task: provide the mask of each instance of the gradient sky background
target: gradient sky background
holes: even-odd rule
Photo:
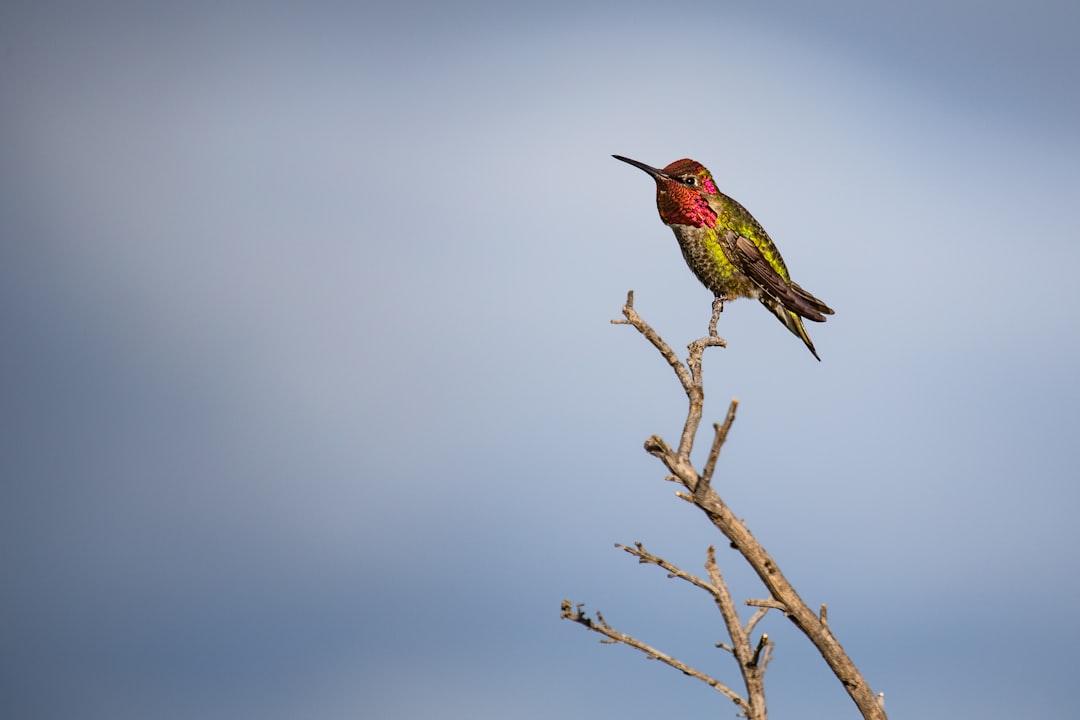
[[[722,417],[730,396],[743,402],[715,482],[813,607],[827,601],[832,627],[896,718],[1069,717],[1080,703],[1075,674],[1080,631],[1078,444],[1077,191],[1080,186],[1080,12],[1075,3],[1012,1],[993,3],[565,3],[91,3],[6,2],[0,12],[0,384],[0,715],[6,718],[574,718],[735,717],[735,708],[711,689],[558,619],[563,597],[603,611],[610,623],[732,683],[736,668],[716,649],[723,627],[709,600],[612,549],[633,540],[697,573],[716,535],[640,447],[652,432],[676,440],[685,401],[668,367],[631,329],[608,325],[632,287],[641,314],[677,347],[703,333],[710,305],[656,215],[651,180],[609,156],[615,152],[658,165],[694,156],[771,231],[797,281],[838,311],[828,324],[811,326],[821,364],[756,302],[729,304],[720,326],[731,347],[707,356],[707,422]],[[844,691],[785,620],[771,616],[763,626],[777,642],[766,683],[773,718],[857,717]],[[719,553],[737,598],[763,596],[734,553]]]

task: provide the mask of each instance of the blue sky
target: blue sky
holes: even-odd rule
[[[191,3],[168,8],[118,3],[8,3],[0,13],[0,294],[0,392],[0,711],[10,718],[576,718],[735,715],[717,693],[557,619],[564,596],[603,612],[612,624],[730,682],[735,668],[713,647],[723,628],[709,601],[612,549],[634,541],[695,572],[716,537],[640,447],[653,432],[676,440],[685,402],[665,363],[630,329],[608,325],[631,288],[640,312],[675,346],[703,333],[710,305],[656,215],[651,181],[609,156],[613,152],[658,165],[693,156],[767,226],[797,281],[837,310],[827,324],[810,327],[821,364],[755,302],[729,304],[719,325],[730,346],[707,356],[707,420],[721,418],[731,396],[743,402],[715,483],[811,605],[829,603],[831,626],[896,718],[1064,716],[1080,702],[1072,672],[1080,634],[1075,430],[1078,382],[1075,194],[1080,185],[1078,10],[1059,3],[687,3],[676,10],[642,2],[507,7],[503,4]],[[777,617],[764,626],[777,643],[766,683],[773,717],[855,717],[854,707],[806,642]],[[731,552],[718,557],[738,599],[763,594]]]

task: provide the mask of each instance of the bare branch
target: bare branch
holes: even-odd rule
[[[738,663],[747,691],[749,705],[754,711],[747,716],[765,718],[764,668],[757,667],[757,655],[751,647],[749,636],[742,625],[736,605],[731,596],[715,558],[715,546],[709,546],[706,556],[706,567],[713,590],[714,600],[721,614],[732,642],[731,651]]]
[[[725,442],[729,431],[734,420],[738,404],[738,399],[732,399],[724,423],[720,424],[714,423],[714,438],[712,446],[701,476],[705,486],[710,484],[721,448]]]
[[[657,349],[672,368],[687,395],[692,410],[688,415],[680,440],[679,455],[689,461],[689,454],[701,419],[704,397],[701,375],[702,354],[707,347],[726,347],[726,341],[713,333],[708,336],[694,341],[688,345],[689,354],[685,365],[678,357],[674,350],[662,340],[657,332],[643,320],[633,307],[633,291],[629,291],[622,312],[625,319],[612,320],[612,324],[627,324],[633,326],[641,334]]]
[[[710,336],[717,336],[717,327],[720,315],[723,312],[725,299],[721,297],[714,297],[712,307],[712,314],[708,326],[708,331]]]
[[[764,618],[770,608],[768,607],[762,607],[758,610],[757,610],[745,626],[744,632],[749,635],[757,624]],[[750,604],[748,600],[746,604]]]
[[[639,542],[634,549],[618,546],[644,563],[654,564],[668,571],[670,577],[678,577],[710,593],[723,616],[732,644],[717,643],[737,659],[748,692],[745,700],[728,687],[633,638],[611,629],[598,612],[596,622],[586,617],[578,604],[575,611],[568,601],[563,601],[562,616],[604,635],[609,642],[622,642],[711,685],[737,704],[749,720],[765,720],[763,674],[769,660],[772,643],[764,633],[753,646],[748,637],[770,608],[782,611],[811,640],[857,706],[865,720],[886,720],[882,693],[876,696],[829,629],[825,605],[817,614],[807,606],[767,552],[711,486],[719,454],[734,421],[738,401],[732,400],[724,423],[714,425],[714,436],[708,459],[700,475],[689,459],[702,416],[704,397],[701,369],[704,350],[709,347],[726,347],[726,342],[715,333],[723,306],[723,298],[714,300],[708,335],[689,344],[685,364],[634,309],[632,290],[622,310],[625,319],[611,321],[632,326],[659,351],[679,379],[688,399],[687,414],[677,451],[672,449],[658,434],[645,441],[645,451],[658,458],[671,474],[667,478],[682,485],[686,491],[675,495],[698,506],[750,565],[768,591],[768,598],[747,600],[745,604],[759,608],[744,626],[715,560],[715,551],[710,546],[707,557],[708,582],[648,553]]]
[[[776,609],[788,614],[787,606],[783,603],[772,599],[749,599],[744,601],[746,605],[753,606],[765,609]]]
[[[691,381],[686,383],[686,374],[675,368],[689,397],[687,416],[678,450],[674,452],[661,437],[654,435],[645,442],[645,449],[660,460],[674,477],[685,487],[689,494],[677,493],[681,497],[696,504],[748,562],[767,589],[774,604],[763,605],[781,609],[816,647],[855,703],[866,720],[886,720],[886,715],[877,697],[823,620],[807,606],[767,552],[715,491],[708,481],[704,482],[689,460],[694,438],[701,419],[704,396],[701,380],[701,359],[705,347],[727,345],[712,332],[715,328],[710,326],[710,336],[690,343],[687,364]],[[648,338],[657,334],[635,313],[636,328]],[[714,303],[713,318],[719,315],[718,305]],[[740,645],[736,640],[732,648],[737,651]]]
[[[768,633],[763,633],[756,646],[751,660],[751,666],[756,667],[758,664],[762,656],[762,651],[768,647],[769,644]]]
[[[771,651],[774,643],[770,640],[768,640],[768,634],[763,634],[762,639],[766,642],[761,653],[759,664],[763,671],[767,668],[772,656]]]
[[[641,564],[653,564],[668,571],[668,578],[680,578],[714,595],[716,592],[716,588],[697,577],[687,572],[667,561],[646,551],[642,542],[635,542],[633,548],[617,543],[616,547],[638,558]]]
[[[758,659],[762,649],[761,642],[755,651],[749,639],[749,631],[742,626],[737,607],[726,585],[716,560],[714,547],[708,548],[705,566],[709,577],[707,582],[666,560],[647,551],[642,542],[635,542],[633,548],[617,543],[616,547],[638,558],[640,563],[655,565],[667,571],[669,578],[679,578],[709,593],[712,597],[724,620],[732,644],[720,643],[716,646],[729,651],[737,661],[747,690],[749,710],[746,717],[764,717],[765,703],[763,681],[764,666],[759,666]]]
[[[817,648],[867,720],[884,720],[886,716],[867,683],[834,636],[802,599],[758,541],[711,488],[706,488],[705,493],[695,494],[695,502],[746,559],[781,608]],[[678,458],[670,457],[666,460],[675,463]]]
[[[685,389],[691,386],[693,382],[688,371],[676,354],[660,337],[638,314],[633,306],[634,294],[632,290],[628,292],[626,303],[621,310],[625,319],[619,319],[611,320],[612,324],[627,324],[632,326],[648,340],[661,354],[675,372],[680,382]]]
[[[616,630],[606,623],[598,611],[596,622],[583,613],[584,603],[573,605],[568,599],[564,599],[561,606],[561,618],[570,620],[604,636],[611,642],[621,643],[645,653],[648,658],[658,660],[682,672],[686,675],[698,679],[717,690],[733,702],[745,713],[749,710],[746,701],[729,687],[712,677],[632,637]]]

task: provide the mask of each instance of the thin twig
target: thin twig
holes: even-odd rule
[[[568,599],[564,599],[561,606],[561,618],[570,620],[603,635],[612,641],[624,644],[645,653],[648,658],[658,660],[678,670],[691,677],[698,679],[717,690],[732,701],[745,713],[748,709],[746,701],[728,686],[706,674],[630,636],[615,630],[603,619],[599,612],[595,621],[584,614],[582,602],[573,606]]]
[[[751,666],[757,667],[762,658],[762,653],[769,645],[768,633],[763,633],[760,638],[754,650],[752,658],[750,662]]]
[[[714,297],[712,305],[712,314],[708,326],[709,336],[717,336],[717,327],[720,315],[723,311],[724,307],[725,298],[721,297]]]
[[[744,601],[744,604],[765,609],[776,609],[787,614],[787,606],[783,603],[779,601],[771,599],[749,599]]]
[[[765,718],[764,667],[757,667],[757,654],[751,646],[748,634],[741,623],[737,607],[729,591],[716,561],[714,546],[709,546],[706,556],[706,568],[709,576],[715,602],[721,614],[732,642],[731,651],[738,663],[746,689],[748,705],[754,711],[747,716]]]
[[[752,632],[754,628],[765,616],[770,608],[768,607],[760,607],[746,624],[744,632],[748,635]]]
[[[712,446],[701,476],[702,483],[697,488],[708,487],[711,482],[720,451],[725,442],[735,417],[738,404],[738,399],[732,399],[725,420],[722,424],[713,423],[714,437]]]
[[[691,342],[688,346],[687,366],[692,380],[691,385],[683,385],[689,399],[689,409],[679,445],[679,455],[688,460],[702,415],[704,400],[704,389],[702,375],[702,366],[704,350],[710,347],[726,347],[726,341],[716,335],[710,335]]]
[[[690,386],[692,382],[689,372],[677,355],[660,337],[638,314],[633,306],[634,293],[631,289],[627,295],[627,299],[622,309],[624,319],[612,319],[611,324],[624,324],[633,326],[640,333],[658,350],[675,372],[684,389]]]
[[[754,651],[749,639],[749,631],[742,626],[737,607],[730,594],[715,558],[715,547],[709,547],[705,565],[709,578],[707,582],[664,559],[647,551],[642,542],[635,542],[634,548],[616,543],[616,547],[638,558],[641,563],[655,565],[667,571],[669,578],[679,578],[709,593],[712,597],[724,620],[732,644],[718,643],[717,646],[730,652],[737,661],[747,692],[748,718],[764,718],[765,703],[763,681],[764,665],[759,666],[757,656],[761,650]]]
[[[685,365],[674,351],[659,335],[656,331],[643,320],[633,307],[634,296],[633,291],[629,291],[622,312],[624,319],[613,319],[611,324],[625,324],[633,326],[640,333],[657,349],[672,368],[688,397],[692,412],[688,414],[680,440],[679,453],[687,462],[700,421],[703,407],[704,395],[701,377],[701,368],[703,352],[708,347],[726,347],[726,341],[713,333],[706,337],[696,340],[688,345],[689,354]]]
[[[716,587],[687,572],[667,561],[646,551],[642,542],[635,542],[633,548],[617,543],[616,547],[638,558],[640,563],[657,565],[667,571],[669,578],[677,578],[682,579],[714,595],[718,592]]]

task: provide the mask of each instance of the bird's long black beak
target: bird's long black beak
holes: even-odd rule
[[[666,178],[670,179],[668,175],[658,169],[638,161],[619,155],[613,155],[612,157],[618,160],[622,161],[638,168],[649,174],[655,178]]]

